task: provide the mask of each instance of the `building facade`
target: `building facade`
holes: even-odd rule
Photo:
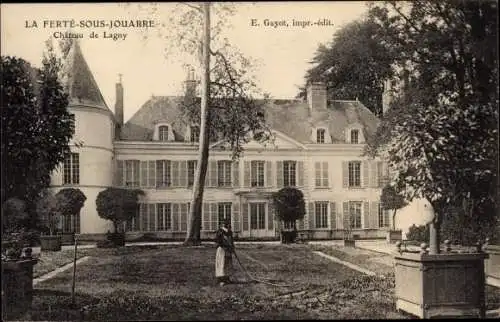
[[[275,219],[271,195],[283,187],[292,186],[300,189],[304,194],[306,202],[306,217],[297,223],[298,229],[306,232],[311,239],[340,239],[344,237],[344,229],[351,222],[352,234],[360,238],[384,238],[391,224],[389,214],[380,208],[380,194],[388,169],[383,161],[362,156],[366,139],[375,133],[379,119],[358,100],[348,101],[327,101],[326,85],[312,82],[308,88],[308,100],[273,100],[266,107],[266,118],[275,139],[265,144],[250,142],[244,146],[244,153],[238,161],[232,161],[230,152],[223,142],[212,142],[211,147],[203,203],[201,238],[212,238],[224,217],[231,217],[233,230],[240,239],[278,239],[281,224]],[[76,127],[72,145],[72,154],[52,177],[52,187],[56,191],[65,187],[77,187],[88,197],[75,229],[88,238],[99,236],[112,229],[111,222],[101,219],[97,214],[95,201],[98,193],[108,187],[140,188],[145,192],[138,215],[124,226],[130,239],[146,234],[167,239],[183,239],[186,235],[190,202],[198,152],[199,127],[183,118],[179,107],[182,97],[152,97],[125,123],[123,119],[124,112],[123,87],[121,80],[116,86],[116,102],[114,115],[105,102],[76,41],[65,59],[69,72],[65,81],[70,95],[69,111],[74,115]],[[193,86],[194,80],[188,77],[186,86]]]

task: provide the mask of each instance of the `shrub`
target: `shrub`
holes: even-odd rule
[[[112,220],[114,227],[114,231],[118,233],[118,227],[123,223],[131,219],[137,215],[139,207],[139,198],[145,193],[141,190],[136,189],[130,190],[132,189],[115,188],[111,187],[99,192],[96,201],[98,215],[103,219]]]
[[[406,239],[409,240],[429,243],[429,239],[430,237],[429,233],[429,229],[427,225],[422,225],[416,226],[414,223],[409,229],[409,231]]]
[[[304,197],[303,193],[299,189],[291,187],[286,187],[281,189],[273,195],[273,204],[276,211],[276,216],[281,220],[287,222],[293,222],[302,219],[305,215],[305,204]]]

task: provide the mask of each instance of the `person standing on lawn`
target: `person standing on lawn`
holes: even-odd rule
[[[231,283],[229,276],[232,269],[232,254],[234,250],[234,244],[232,232],[231,227],[231,222],[230,218],[225,218],[222,226],[216,233],[216,242],[217,246],[215,264],[215,273],[217,281],[221,287],[227,283]]]

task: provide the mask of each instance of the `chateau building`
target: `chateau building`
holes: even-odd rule
[[[307,216],[298,223],[298,229],[307,232],[312,239],[341,239],[344,235],[344,227],[351,221],[353,234],[360,238],[384,238],[391,224],[390,216],[380,208],[380,193],[387,171],[385,162],[363,156],[364,145],[368,137],[375,133],[379,119],[359,101],[327,100],[326,85],[314,82],[308,86],[307,100],[272,100],[265,108],[267,121],[274,135],[274,140],[265,144],[250,142],[244,146],[244,153],[239,160],[232,162],[229,150],[220,142],[212,142],[205,186],[202,217],[202,238],[212,238],[223,217],[231,217],[233,230],[242,239],[270,239],[279,237],[280,223],[275,219],[271,196],[282,187],[291,186],[299,188],[305,195]],[[64,81],[70,95],[69,109],[75,119],[75,131],[71,146],[72,154],[52,176],[52,187],[55,192],[66,187],[75,187],[83,191],[87,198],[78,220],[64,225],[66,230],[76,229],[85,238],[94,238],[112,230],[111,222],[99,218],[96,209],[96,198],[99,192],[109,187],[139,188],[146,192],[137,216],[124,226],[130,239],[147,233],[165,239],[182,239],[186,235],[188,216],[198,152],[199,127],[183,118],[179,107],[182,97],[166,96],[151,97],[128,121],[124,122],[124,87],[120,80],[116,85],[116,100],[114,114],[106,104],[76,40],[66,58],[67,77]],[[192,76],[186,80],[186,86],[196,86]]]

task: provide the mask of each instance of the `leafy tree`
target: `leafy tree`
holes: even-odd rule
[[[15,197],[28,201],[28,209],[37,197],[41,190],[49,185],[51,172],[61,163],[69,152],[69,143],[72,136],[73,126],[72,120],[67,110],[68,98],[58,78],[58,74],[61,69],[61,62],[54,53],[51,42],[48,41],[41,68],[33,68],[25,59],[8,56],[1,56],[2,74],[1,98],[2,102],[1,110],[2,126],[1,144],[2,157],[2,203],[9,198]]]
[[[383,210],[393,210],[392,220],[393,226],[393,230],[395,230],[395,219],[397,210],[403,208],[406,204],[403,196],[397,193],[397,192],[391,185],[386,185],[382,190],[380,199]]]
[[[368,18],[356,20],[339,29],[333,36],[331,44],[320,44],[311,63],[315,65],[305,73],[306,83],[310,81],[323,81],[328,85],[328,98],[335,99],[352,100],[357,98],[367,106],[375,115],[380,115],[382,111],[382,97],[384,80],[392,76],[393,72],[391,66],[394,60],[394,54],[391,47],[385,45],[380,38],[382,26]],[[300,89],[299,97],[306,97],[306,91],[305,86]]]
[[[120,225],[136,216],[139,208],[139,200],[140,196],[144,195],[144,191],[137,189],[126,189],[110,187],[100,192],[99,193],[96,200],[97,210],[99,216],[104,219],[113,221],[114,230],[117,234]]]
[[[26,221],[30,219],[27,211],[26,202],[17,198],[10,198],[2,204],[2,234],[9,234],[18,231],[22,228],[26,226]]]
[[[36,212],[43,226],[42,232],[44,231],[49,233],[50,235],[54,235],[59,225],[59,215],[57,211],[57,199],[49,189],[44,189],[39,195],[36,201]]]
[[[255,100],[256,95],[263,95],[255,84],[251,71],[254,64],[222,36],[224,30],[229,28],[228,19],[234,12],[234,7],[225,3],[204,3],[200,5],[188,4],[179,5],[167,15],[170,19],[162,24],[163,28],[159,31],[169,45],[166,54],[172,54],[179,49],[184,56],[191,56],[202,75],[201,103],[194,92],[187,92],[181,106],[187,119],[193,123],[200,124],[200,136],[199,155],[193,188],[193,199],[191,203],[188,229],[185,244],[200,244],[201,217],[204,186],[208,163],[209,151],[209,141],[220,140],[229,145],[233,159],[237,159],[243,151],[243,145],[253,139],[264,142],[270,139],[271,133],[265,122],[264,113],[265,100]],[[149,7],[152,14],[161,15],[160,9],[154,5]]]
[[[281,221],[294,223],[293,224],[294,229],[297,229],[295,224],[296,220],[304,219],[305,213],[305,205],[304,196],[301,190],[293,187],[285,187],[273,194],[273,203],[276,215]]]
[[[80,212],[87,198],[83,192],[79,189],[75,188],[64,188],[57,193],[55,197],[57,201],[57,212],[62,216],[70,217],[71,216],[77,216]]]
[[[498,58],[497,46],[491,46],[497,39],[496,2],[448,1],[416,1],[407,3],[391,2],[372,4],[370,14],[384,29],[384,43],[400,52],[395,62],[401,70],[410,73],[408,86],[401,90],[402,96],[395,100],[389,112],[383,117],[381,126],[373,141],[369,142],[369,154],[385,153],[394,173],[392,185],[409,201],[417,197],[428,199],[436,211],[436,215],[431,225],[431,252],[438,253],[439,248],[441,224],[446,213],[446,220],[452,220],[451,211],[456,209],[458,218],[466,219],[493,228],[497,212],[498,118]],[[483,238],[490,233],[483,230],[478,232],[477,238]]]

